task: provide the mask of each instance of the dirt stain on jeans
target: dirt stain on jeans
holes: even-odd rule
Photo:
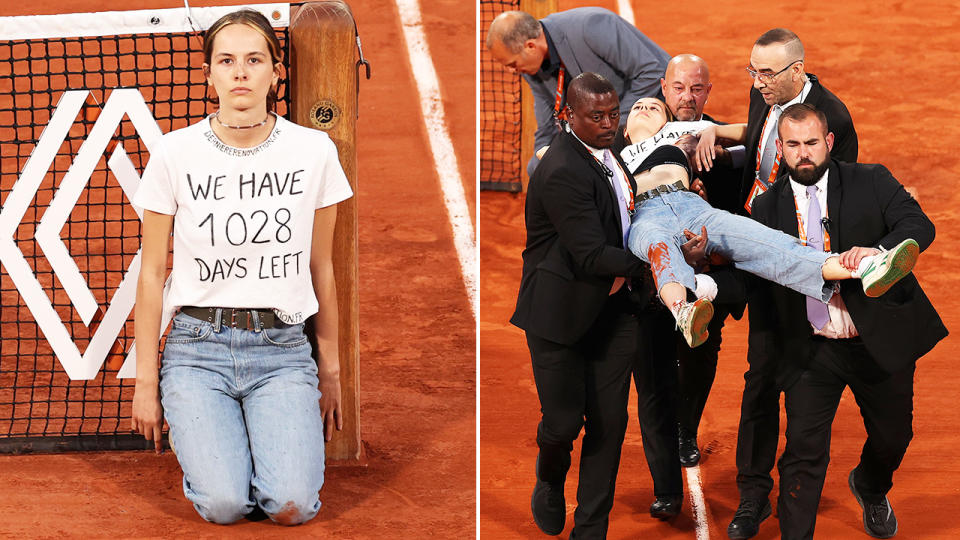
[[[283,505],[280,510],[271,516],[274,521],[282,525],[296,525],[302,523],[303,519],[301,514],[295,503],[293,501],[289,501]]]
[[[663,242],[659,242],[648,247],[647,257],[652,269],[653,276],[656,284],[656,288],[658,292],[662,285],[659,281],[659,274],[666,271],[670,264],[670,257],[667,245]]]

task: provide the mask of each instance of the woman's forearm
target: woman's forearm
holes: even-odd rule
[[[338,303],[332,263],[329,263],[318,268],[312,268],[314,290],[320,307],[314,318],[314,326],[313,331],[316,337],[318,351],[318,370],[329,375],[339,375],[340,368],[339,361]]]
[[[142,272],[138,281],[137,294],[135,310],[135,336],[137,349],[136,372],[137,383],[156,384],[158,380],[159,358],[159,341],[161,329],[163,279],[153,275],[149,276]]]
[[[158,380],[159,356],[158,352],[161,327],[163,288],[166,280],[170,233],[173,225],[173,216],[160,214],[147,210],[144,215],[142,230],[141,266],[138,282],[135,309],[135,335],[137,351],[137,383],[155,386]]]
[[[319,306],[318,312],[315,316],[313,331],[316,337],[318,351],[318,370],[328,375],[339,375],[338,318],[338,305],[332,258],[333,244],[333,234],[336,222],[336,205],[319,209],[315,212],[310,265],[312,284]]]
[[[744,143],[746,139],[746,132],[747,124],[743,123],[738,123],[738,124],[716,125],[716,133],[717,137],[734,141],[738,143]]]

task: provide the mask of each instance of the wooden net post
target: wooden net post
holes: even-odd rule
[[[360,460],[362,452],[359,421],[359,345],[357,264],[357,175],[356,130],[358,85],[356,47],[356,26],[349,6],[341,0],[307,2],[292,14],[289,27],[291,56],[290,60],[291,118],[298,124],[326,131],[336,144],[341,164],[355,195],[338,205],[333,254],[339,310],[339,347],[341,376],[343,428],[326,447],[327,460]]]
[[[530,89],[524,80],[521,85],[521,161],[520,174],[523,191],[526,192],[529,179],[526,171],[527,164],[534,154],[534,137],[537,127],[537,123],[534,111],[534,99]],[[558,10],[558,0],[520,0],[520,10],[528,13],[536,19],[540,19]]]

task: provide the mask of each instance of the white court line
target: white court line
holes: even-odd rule
[[[696,528],[696,536],[697,540],[709,540],[709,531],[707,511],[701,483],[699,465],[695,465],[697,466],[684,468],[686,476],[688,491],[690,498],[690,503]]]
[[[395,0],[400,15],[402,28],[414,77],[417,85],[424,120],[436,169],[440,182],[445,204],[453,231],[453,237],[471,309],[475,320],[477,316],[476,293],[477,288],[475,235],[466,200],[458,164],[446,123],[437,77],[424,32],[420,8],[418,0]]]
[[[617,0],[617,8],[620,16],[632,25],[636,26],[634,13],[632,7],[631,0]]]

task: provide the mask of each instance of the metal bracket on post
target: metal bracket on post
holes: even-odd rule
[[[356,117],[359,118],[359,83],[360,79],[359,72],[361,66],[365,67],[366,78],[368,81],[371,77],[371,65],[363,56],[361,40],[356,22],[354,20],[355,36],[359,58],[356,64],[357,73],[356,74],[357,85],[356,104]]]

